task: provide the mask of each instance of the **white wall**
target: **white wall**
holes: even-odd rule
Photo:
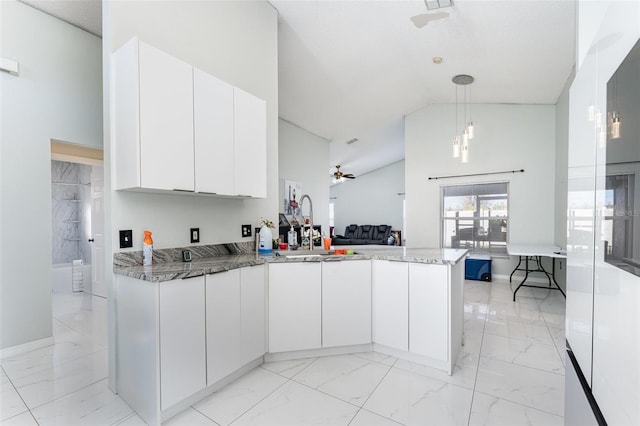
[[[313,134],[287,121],[279,119],[279,143],[278,147],[279,153],[279,159],[278,163],[279,173],[278,185],[279,189],[279,212],[283,212],[284,207],[283,202],[285,196],[284,189],[284,180],[291,180],[302,184],[302,193],[310,196],[313,203],[314,225],[321,225],[325,235],[329,235],[329,184],[330,180],[328,171],[329,157],[329,141]],[[308,207],[304,201],[303,208],[303,214],[308,215]],[[279,235],[274,235],[275,239]]]
[[[52,336],[51,301],[51,170],[50,139],[56,139],[94,147],[102,147],[101,47],[99,38],[14,0],[2,0],[0,4],[0,35],[2,56],[18,61],[20,65],[20,76],[0,73],[1,94],[0,195],[0,349]]]
[[[452,157],[453,122],[455,114],[455,105],[432,105],[408,115],[405,120],[406,204],[406,239],[408,247],[440,247],[440,196],[441,186],[455,184],[500,181],[510,181],[508,240],[512,243],[550,243],[554,242],[555,198],[555,105],[522,105],[474,104],[472,108],[477,136],[470,142],[470,159],[467,165]],[[477,177],[467,177],[429,181],[428,177],[494,172],[524,168],[524,173],[500,174]],[[494,258],[493,269],[494,274],[510,274],[514,263]]]
[[[335,235],[342,235],[346,227],[350,224],[367,225],[377,225],[384,224],[391,225],[394,230],[401,230],[403,225],[403,204],[405,188],[405,161],[401,161],[359,176],[353,180],[349,180],[331,187],[330,191],[332,200],[335,204],[334,208],[335,222]]]

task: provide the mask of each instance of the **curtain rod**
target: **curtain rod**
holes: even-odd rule
[[[458,175],[443,176],[433,177],[429,177],[428,180],[434,180],[450,178],[451,178],[478,176],[497,174],[518,173],[522,173],[526,170],[522,169],[518,170],[503,171],[497,172],[478,173],[474,174]]]

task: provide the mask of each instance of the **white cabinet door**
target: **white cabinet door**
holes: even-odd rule
[[[240,270],[241,286],[241,364],[244,365],[265,354],[266,348],[266,274],[264,265],[243,268]]]
[[[241,196],[248,196],[260,198],[266,198],[267,161],[266,138],[266,102],[252,95],[234,87],[234,136],[235,192]]]
[[[321,348],[321,262],[301,262],[299,263],[275,263],[269,264],[269,353],[279,352]]]
[[[352,345],[371,343],[372,339],[371,330],[371,260],[360,261],[322,262],[322,346],[326,347]]]
[[[234,180],[234,103],[233,86],[199,69],[194,68],[194,140],[195,162],[195,192],[229,195],[235,195]]]
[[[139,114],[141,187],[146,188],[194,191],[193,111],[193,66],[139,41]]]
[[[448,272],[447,265],[434,265],[409,263],[409,292],[410,296],[409,313],[409,352],[427,356],[434,359],[445,361],[449,360],[449,317]]]
[[[232,373],[241,367],[240,354],[241,329],[240,306],[240,269],[230,270],[230,271],[213,274],[206,276],[206,314],[207,370],[207,385],[212,384]]]
[[[170,281],[159,283],[159,306],[161,409],[166,409],[206,387],[205,328],[204,277],[197,277],[188,279]]]
[[[408,264],[404,262],[397,262],[373,260],[373,342],[404,351],[408,351]]]

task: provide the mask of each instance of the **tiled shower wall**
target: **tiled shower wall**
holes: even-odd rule
[[[52,160],[51,164],[52,198],[52,264],[69,263],[77,259],[83,260],[85,264],[91,263],[91,255],[89,242],[91,225],[91,217],[90,213],[91,203],[91,193],[90,180],[92,167],[88,165]]]

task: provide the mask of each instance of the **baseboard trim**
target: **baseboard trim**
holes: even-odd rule
[[[0,359],[8,358],[48,346],[52,345],[55,342],[53,337],[48,337],[41,339],[37,340],[23,344],[10,347],[0,350]]]

